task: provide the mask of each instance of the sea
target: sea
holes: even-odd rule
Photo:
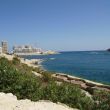
[[[93,81],[102,83],[106,84],[110,84],[110,52],[106,51],[71,51],[69,52],[60,52],[59,54],[49,55],[38,55],[28,56],[24,56],[24,58],[31,59],[42,59],[44,60],[41,65],[43,66],[43,68],[49,71],[61,73],[63,73],[75,76],[86,79]]]

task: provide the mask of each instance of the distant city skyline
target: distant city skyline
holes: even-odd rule
[[[104,50],[108,48],[110,48],[110,0],[57,0],[0,0],[0,41],[7,41],[8,43],[10,51],[12,47],[12,46],[17,45],[29,44],[46,50],[67,51],[98,50]]]

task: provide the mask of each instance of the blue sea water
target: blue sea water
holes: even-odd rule
[[[51,71],[59,72],[76,76],[90,80],[98,82],[107,83],[105,84],[110,84],[110,52],[104,51],[80,51],[78,52],[61,52],[60,54],[50,55],[33,56],[25,56],[25,58],[32,59],[38,58],[43,59],[44,59],[44,62],[42,62],[43,67],[48,70]]]

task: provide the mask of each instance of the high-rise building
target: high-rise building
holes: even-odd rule
[[[6,41],[2,41],[2,53],[3,53],[7,54],[8,52],[8,43]]]
[[[0,54],[2,54],[2,47],[0,47]]]

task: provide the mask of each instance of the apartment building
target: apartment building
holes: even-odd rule
[[[2,48],[2,53],[7,54],[8,52],[8,42],[4,41],[1,42]]]
[[[13,53],[16,53],[14,54],[19,53],[41,53],[43,51],[39,48],[35,48],[29,45],[26,45],[22,46],[14,46],[13,49]]]

